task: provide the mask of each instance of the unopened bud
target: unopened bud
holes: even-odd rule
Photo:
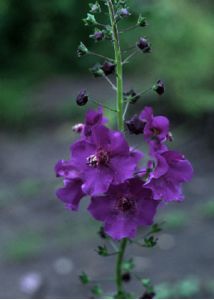
[[[112,63],[108,61],[105,61],[102,66],[101,68],[106,76],[107,76],[114,73],[115,69],[115,64]]]
[[[128,121],[126,121],[127,129],[128,127],[129,132],[137,135],[140,134],[142,134],[144,130],[145,124],[144,122],[140,120],[138,115],[136,114]]]
[[[78,45],[77,53],[78,57],[81,57],[87,54],[88,52],[88,50],[86,46],[81,42],[80,43],[79,47]]]
[[[137,44],[137,47],[145,53],[150,53],[151,51],[151,47],[149,42],[143,37],[141,37]]]
[[[162,80],[158,80],[156,84],[153,86],[153,90],[157,92],[156,93],[160,95],[164,94],[165,90],[165,86],[163,81]]]
[[[105,36],[104,32],[98,29],[95,29],[95,30],[94,34],[93,34],[89,36],[95,40],[95,41],[99,41],[103,40]]]
[[[118,16],[123,17],[121,18],[126,17],[127,17],[131,15],[127,8],[123,8],[121,9],[117,12]]]
[[[77,105],[82,106],[84,106],[88,101],[88,96],[86,92],[86,90],[82,90],[82,92],[81,90],[76,99],[76,101]]]
[[[131,90],[125,93],[124,92],[124,96],[125,100],[130,102],[131,104],[135,104],[140,98],[140,97],[132,88]]]
[[[143,27],[147,26],[148,24],[145,17],[144,17],[140,15],[138,19],[137,24],[138,26]]]

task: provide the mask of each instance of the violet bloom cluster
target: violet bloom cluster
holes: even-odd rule
[[[169,150],[165,142],[171,138],[168,119],[162,116],[154,116],[151,107],[146,107],[139,115],[134,117],[138,127],[138,134],[141,133],[149,147],[149,153],[151,158],[147,163],[146,167],[142,168],[141,164],[144,154],[140,151],[129,146],[124,136],[121,132],[112,130],[106,126],[107,120],[103,115],[102,109],[95,110],[90,110],[86,115],[85,123],[77,125],[80,137],[75,143],[71,145],[71,156],[68,161],[60,160],[55,167],[56,175],[63,178],[64,183],[64,187],[58,189],[57,194],[58,198],[65,203],[67,208],[74,211],[78,210],[80,200],[85,196],[89,196],[91,199],[88,209],[91,215],[96,219],[104,223],[104,229],[106,233],[114,239],[118,240],[126,237],[131,238],[135,237],[138,226],[146,226],[152,224],[157,208],[161,202],[179,201],[183,199],[182,188],[182,184],[190,180],[193,172],[190,162],[181,154],[177,152]],[[131,129],[136,125],[133,122]]]

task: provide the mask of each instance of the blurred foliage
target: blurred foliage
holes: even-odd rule
[[[86,28],[81,20],[86,14],[88,9],[87,0],[84,4],[80,1],[60,0],[0,0],[0,71],[1,77],[0,86],[1,90],[0,97],[0,115],[1,123],[7,126],[26,123],[26,119],[31,120],[38,117],[35,111],[30,109],[31,98],[27,97],[37,83],[53,74],[68,73],[76,73],[88,69],[95,62],[94,58],[88,57],[81,59],[76,58],[76,49],[81,39],[90,49],[110,55],[109,51],[111,47],[104,42],[94,44],[88,37],[92,29]],[[151,1],[143,0],[129,0],[130,5],[135,13],[121,24],[122,28],[126,28],[136,21],[138,12],[143,12],[149,23],[148,27],[130,32],[123,36],[123,45],[125,50],[134,44],[139,36],[144,35],[148,37],[152,44],[152,54],[148,56],[140,55],[134,59],[132,64],[127,65],[126,69],[135,81],[134,87],[142,88],[142,82],[145,89],[161,77],[166,83],[167,91],[164,97],[168,101],[170,109],[177,112],[184,112],[191,116],[198,116],[208,111],[213,111],[214,106],[212,80],[214,71],[213,50],[214,46],[213,31],[214,21],[211,10],[213,1],[179,0],[155,0]],[[63,107],[61,114],[68,117],[67,109]],[[103,24],[107,22],[107,16],[104,16]]]

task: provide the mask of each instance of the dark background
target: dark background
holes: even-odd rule
[[[69,155],[69,145],[76,138],[71,127],[77,122],[81,122],[86,109],[94,105],[90,103],[84,108],[76,107],[75,97],[81,88],[86,88],[93,99],[113,105],[114,101],[114,94],[103,79],[94,79],[88,70],[97,60],[93,57],[76,58],[76,49],[80,41],[86,43],[89,48],[97,52],[112,55],[111,45],[105,42],[95,44],[88,37],[92,29],[84,27],[81,19],[85,17],[88,9],[88,1],[66,0],[0,0],[0,149],[0,210],[1,214],[0,255],[0,298],[18,298],[38,296],[45,298],[52,297],[71,298],[90,297],[90,289],[83,288],[78,281],[78,274],[85,269],[93,279],[109,278],[113,271],[114,258],[99,258],[94,250],[99,242],[96,233],[99,226],[86,212],[87,200],[83,202],[80,213],[69,213],[54,195],[57,186],[62,185],[54,176],[54,164],[59,159],[67,159]],[[136,271],[144,277],[150,277],[157,287],[158,297],[193,297],[214,298],[213,250],[214,246],[213,231],[214,217],[213,178],[213,131],[214,93],[213,86],[214,64],[213,54],[214,46],[213,31],[214,25],[212,0],[178,0],[130,1],[130,6],[133,10],[132,16],[121,24],[124,29],[136,21],[138,11],[142,11],[149,23],[148,27],[130,32],[122,37],[122,48],[126,49],[134,45],[138,37],[145,36],[152,42],[152,53],[148,55],[139,54],[125,69],[125,89],[133,88],[139,91],[146,89],[159,79],[165,80],[166,92],[161,98],[154,93],[146,94],[137,105],[132,107],[129,114],[139,111],[146,105],[150,104],[154,106],[156,113],[164,113],[170,118],[175,139],[172,148],[180,150],[192,161],[195,171],[194,179],[185,188],[186,199],[184,203],[170,205],[160,211],[157,220],[166,220],[163,231],[160,235],[158,247],[148,250],[131,247],[136,265]],[[21,284],[26,278],[35,284],[35,293],[24,291]],[[102,281],[105,291],[110,292],[114,289],[111,281]],[[115,115],[106,111],[113,127]],[[135,288],[140,294],[143,288],[139,285]],[[99,21],[107,23],[107,18]]]

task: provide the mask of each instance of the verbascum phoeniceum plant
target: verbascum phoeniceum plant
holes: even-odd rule
[[[57,197],[65,204],[66,208],[72,211],[78,210],[80,200],[85,197],[90,197],[90,202],[88,210],[92,217],[102,223],[99,233],[104,242],[104,246],[98,246],[97,253],[102,256],[116,255],[115,276],[115,293],[111,295],[104,295],[99,285],[92,286],[91,290],[95,297],[109,297],[118,299],[138,297],[124,288],[124,282],[129,280],[133,265],[132,259],[125,260],[125,251],[128,245],[135,243],[143,247],[153,247],[157,241],[156,235],[161,229],[160,224],[153,221],[159,207],[171,201],[183,201],[182,184],[191,180],[193,173],[191,163],[180,153],[170,149],[168,144],[172,144],[172,135],[168,118],[162,115],[156,116],[150,106],[145,107],[130,119],[126,120],[126,114],[129,107],[139,101],[142,94],[149,91],[137,93],[133,90],[125,92],[123,83],[124,75],[124,67],[136,53],[141,53],[145,58],[151,51],[151,45],[145,36],[140,36],[134,47],[134,51],[124,57],[124,53],[121,48],[121,35],[134,28],[143,28],[148,25],[145,17],[141,14],[133,26],[121,31],[120,22],[131,15],[127,0],[102,0],[89,4],[89,11],[84,21],[85,26],[91,26],[93,31],[90,36],[95,42],[108,41],[113,45],[114,57],[112,58],[90,51],[85,44],[81,42],[77,51],[77,56],[95,55],[99,58],[100,62],[90,69],[94,76],[106,79],[115,92],[116,103],[114,108],[105,103],[101,105],[94,100],[90,99],[86,90],[81,90],[76,99],[77,105],[82,106],[91,101],[99,104],[96,110],[87,110],[84,123],[75,124],[73,129],[79,136],[78,140],[72,144],[70,149],[71,155],[69,160],[60,160],[55,167],[56,176],[63,178],[64,187],[57,189]],[[146,155],[134,146],[129,146],[124,133],[137,135],[140,143],[144,141],[147,145],[148,152]],[[155,294],[152,284],[147,278],[141,281],[144,287],[144,294],[139,298],[153,298]],[[117,130],[108,127],[108,121],[103,112],[107,108],[115,114],[117,121]],[[165,87],[162,80],[158,80],[150,90],[159,95],[164,94]],[[150,226],[146,235],[136,241],[137,228]],[[90,284],[90,279],[84,271],[79,277],[83,284]],[[108,14],[109,24],[105,25],[98,21],[101,14]],[[108,76],[115,75],[115,84]],[[112,250],[108,249],[107,242],[112,246]]]

